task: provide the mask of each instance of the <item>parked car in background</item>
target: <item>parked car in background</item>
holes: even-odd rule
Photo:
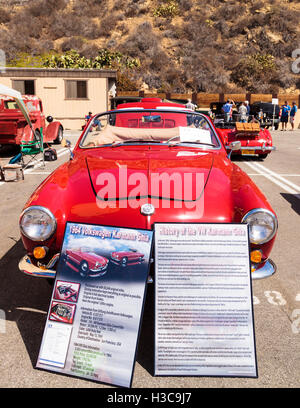
[[[0,96],[0,145],[19,145],[24,142],[34,141],[34,137],[33,133],[23,114],[19,108],[15,100],[9,97]],[[28,95],[23,95],[22,99],[26,107],[29,114],[29,117],[32,123],[36,138],[40,138],[40,132],[43,131],[43,141],[47,143],[53,143],[60,144],[63,138],[63,127],[61,123],[53,120],[52,116],[45,117],[43,110],[43,105],[41,99],[36,96]]]
[[[279,126],[280,120],[280,106],[278,105],[273,105],[272,103],[262,102],[255,102],[250,105],[250,115],[252,115],[255,119],[259,120],[260,124],[262,128],[269,128],[273,126],[274,123],[274,129],[277,130]]]
[[[262,159],[264,159],[275,149],[270,131],[261,124],[263,123],[251,114],[251,107],[247,123],[240,123],[240,116],[238,112],[239,103],[236,104],[230,121],[226,120],[226,115],[222,111],[223,103],[218,102],[210,105],[211,110],[210,115],[213,121],[219,135],[222,139],[226,149],[230,151],[230,144],[235,141],[241,141],[241,148],[232,152],[234,156],[240,155],[245,156],[257,156]]]
[[[135,249],[130,249],[127,251],[112,252],[111,257],[111,261],[114,263],[123,267],[125,267],[129,265],[141,264],[144,260],[144,254],[143,254],[139,252]]]
[[[256,279],[271,276],[276,268],[270,257],[277,231],[277,217],[266,198],[246,173],[228,158],[230,151],[241,150],[241,141],[235,140],[226,147],[224,141],[208,116],[189,110],[178,104],[166,103],[157,98],[146,98],[138,102],[121,105],[115,110],[98,114],[91,120],[74,147],[70,161],[61,165],[43,182],[28,200],[20,216],[21,237],[27,254],[19,263],[20,269],[31,276],[55,277],[57,265],[56,260],[62,246],[66,222],[93,224],[152,230],[155,223],[245,223],[249,225],[250,252],[252,278]],[[35,248],[46,247],[45,256],[40,259],[35,258]],[[102,121],[101,130],[90,132],[94,119]],[[112,182],[111,189],[100,186],[103,175]],[[80,263],[86,254],[78,254],[75,270],[79,270]],[[178,182],[165,185],[158,181],[164,179],[171,181],[175,176]],[[144,181],[136,185],[132,180],[138,176]],[[155,273],[155,253],[150,272]],[[83,273],[90,267],[86,263]]]
[[[119,104],[121,104],[131,102],[140,102],[142,98],[143,97],[133,96],[128,96],[124,95],[126,96],[119,96],[110,98],[110,100],[111,110],[112,110],[116,109]]]
[[[108,259],[95,253],[91,252],[84,252],[80,250],[74,250],[66,250],[64,257],[65,262],[67,266],[74,270],[75,272],[79,272],[80,276],[84,278],[89,277],[99,277],[104,275],[107,271],[108,263],[109,263]]]
[[[241,148],[232,152],[233,155],[252,156],[257,156],[262,159],[265,159],[272,151],[276,149],[273,145],[273,142],[271,134],[268,129],[262,129],[258,122],[245,123],[233,122],[225,128],[226,127],[218,127],[221,125],[218,123],[215,124],[217,131],[219,135],[222,139],[227,150],[230,151],[230,144],[235,141],[240,141],[241,145]]]

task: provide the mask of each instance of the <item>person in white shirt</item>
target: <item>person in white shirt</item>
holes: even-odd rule
[[[198,105],[193,104],[191,100],[192,99],[188,99],[188,101],[186,105],[184,106],[188,109],[195,110],[197,106]]]
[[[239,121],[243,123],[246,123],[247,121],[248,113],[246,104],[244,102],[240,105],[239,110],[240,119]]]

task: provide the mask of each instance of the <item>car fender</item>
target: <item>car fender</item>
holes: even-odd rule
[[[26,142],[33,141],[34,139],[33,133],[29,125],[25,125],[27,126],[21,127],[18,131],[18,135],[17,137],[20,142]],[[40,130],[36,123],[34,123],[33,126],[34,131],[38,130],[39,132]]]
[[[58,134],[59,129],[60,127],[63,128],[62,124],[60,122],[56,121],[55,122],[51,122],[44,130],[44,140],[49,142],[55,140]]]

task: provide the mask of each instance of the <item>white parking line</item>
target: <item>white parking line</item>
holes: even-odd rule
[[[291,177],[300,177],[300,174],[279,174],[280,176]],[[264,176],[264,174],[258,173],[246,173],[250,176]]]
[[[280,187],[287,192],[291,194],[294,194],[296,197],[300,199],[300,186],[299,186],[280,175],[260,164],[257,163],[243,162],[247,165],[253,170],[254,170],[259,174],[265,177]]]

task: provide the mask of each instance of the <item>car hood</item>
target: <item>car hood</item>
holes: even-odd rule
[[[195,149],[180,150],[167,148],[163,151],[154,150],[137,151],[131,148],[125,148],[122,153],[122,159],[112,157],[108,154],[103,154],[101,157],[91,156],[86,157],[86,162],[92,188],[98,200],[119,200],[143,198],[157,198],[170,200],[181,200],[185,198],[189,200],[197,200],[200,196],[209,177],[213,162],[213,154],[209,152],[200,152]]]

